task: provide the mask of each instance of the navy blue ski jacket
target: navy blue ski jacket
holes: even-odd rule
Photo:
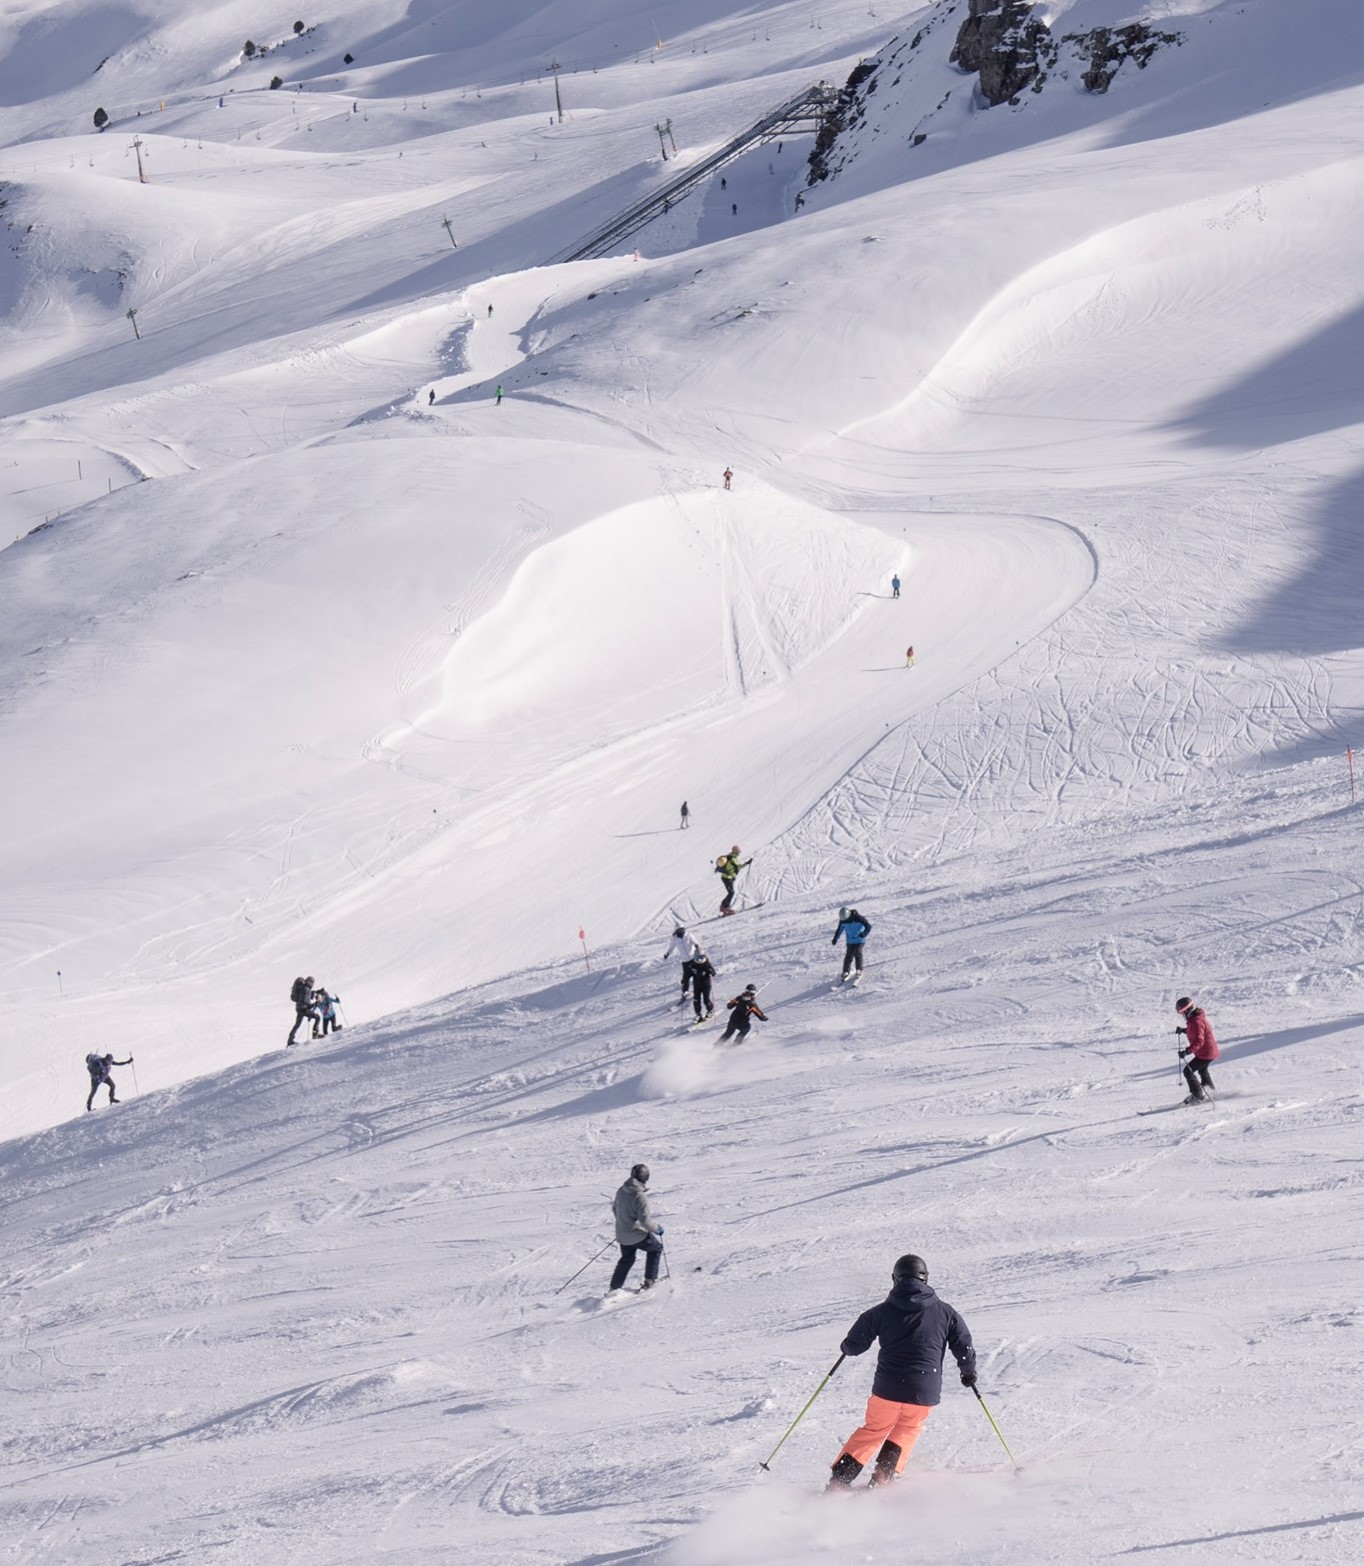
[[[919,1279],[906,1278],[895,1284],[885,1302],[861,1314],[840,1346],[843,1354],[856,1357],[867,1351],[875,1340],[881,1341],[872,1395],[893,1401],[933,1407],[941,1401],[943,1359],[950,1346],[961,1372],[975,1371],[975,1354],[969,1330],[960,1314]]]

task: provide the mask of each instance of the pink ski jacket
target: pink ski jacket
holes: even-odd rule
[[[1220,1056],[1220,1050],[1210,1023],[1203,1009],[1196,1006],[1186,1014],[1185,1025],[1187,1032],[1186,1046],[1195,1058],[1206,1061],[1216,1061]]]

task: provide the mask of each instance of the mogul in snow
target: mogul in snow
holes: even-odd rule
[[[721,915],[731,915],[734,911],[732,906],[735,893],[735,887],[740,871],[752,863],[752,859],[739,860],[741,849],[736,843],[728,853],[717,857],[715,871],[721,878],[726,893],[719,908]]]
[[[1185,1104],[1207,1101],[1214,1087],[1209,1068],[1210,1064],[1220,1058],[1220,1050],[1205,1011],[1188,996],[1177,999],[1176,1011],[1184,1020],[1184,1025],[1176,1028],[1176,1034],[1185,1038],[1186,1046],[1179,1049],[1179,1059],[1184,1062],[1183,1073],[1190,1091]]]
[[[842,980],[846,981],[855,968],[855,982],[860,979],[863,969],[863,946],[872,928],[869,922],[854,908],[841,907],[839,911],[839,923],[831,944],[836,946],[840,938],[845,939],[845,953],[842,968]]]
[[[110,1105],[120,1102],[116,1097],[114,1084],[110,1072],[111,1066],[125,1066],[134,1063],[131,1055],[124,1061],[117,1061],[111,1053],[100,1055],[96,1053],[89,1053],[85,1059],[91,1082],[90,1090],[87,1100],[86,1111],[90,1112],[93,1108],[94,1097],[100,1086],[108,1085]]]
[[[880,1341],[876,1371],[863,1425],[848,1438],[833,1465],[828,1490],[848,1489],[872,1455],[876,1454],[872,1485],[888,1484],[901,1473],[929,1415],[941,1400],[943,1364],[947,1348],[952,1350],[963,1386],[974,1388],[977,1382],[975,1353],[969,1331],[961,1315],[929,1288],[927,1266],[921,1257],[909,1253],[898,1258],[892,1270],[893,1288],[883,1303],[861,1314],[840,1346],[842,1355],[859,1356]]]
[[[657,1281],[662,1253],[663,1227],[653,1220],[646,1189],[651,1174],[646,1164],[638,1163],[632,1167],[629,1178],[619,1188],[613,1201],[616,1238],[622,1252],[612,1274],[609,1291],[614,1292],[622,1288],[640,1249],[646,1253],[645,1274],[641,1287],[645,1290],[651,1289]]]
[[[729,1009],[729,1023],[719,1042],[724,1043],[737,1036],[739,1042],[745,1041],[751,1029],[753,1017],[763,1021],[769,1020],[758,1004],[756,997],[756,986],[750,983],[739,995],[726,1003]]]

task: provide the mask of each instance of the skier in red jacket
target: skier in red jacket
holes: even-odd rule
[[[1190,1057],[1183,1068],[1183,1073],[1190,1090],[1186,1103],[1202,1102],[1208,1097],[1213,1088],[1209,1067],[1210,1063],[1220,1058],[1220,1050],[1205,1011],[1189,997],[1180,997],[1176,1003],[1176,1011],[1184,1020],[1184,1026],[1177,1027],[1176,1033],[1185,1037],[1186,1047],[1179,1049],[1180,1060]]]

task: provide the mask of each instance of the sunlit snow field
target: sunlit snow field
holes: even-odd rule
[[[1065,74],[992,109],[948,57],[966,0],[891,13],[873,2],[354,6],[293,15],[34,0],[0,17],[0,1032],[5,1348],[0,1560],[77,1566],[468,1561],[506,1566],[713,1566],[830,1562],[1357,1561],[1364,1552],[1360,1424],[1361,839],[1345,752],[1363,733],[1364,11],[1351,0],[1055,0],[1054,33],[1147,20],[1180,36],[1096,95]],[[910,1248],[975,1332],[984,1390],[1023,1472],[954,1377],[896,1491],[825,1501],[819,1489],[870,1388],[871,1359],[846,1362],[765,1475],[759,1467]],[[752,149],[605,260],[551,259],[778,103],[867,59],[878,74],[827,181],[806,188],[807,133]],[[649,1161],[672,1277],[657,1294],[603,1307],[609,1255],[560,1288],[610,1237],[609,1196],[638,1158]],[[681,1028],[663,946],[680,919],[709,946],[722,1000],[752,980],[771,1019],[738,1051]],[[1206,1004],[1224,1048],[1215,1105],[1179,1109],[1174,997]],[[347,1030],[284,1054],[297,973],[341,993]],[[836,909],[854,902],[874,924],[863,985],[837,990]],[[85,1115],[85,1052],[127,1054],[118,1108]],[[752,854],[737,919],[717,923],[716,853]]]

